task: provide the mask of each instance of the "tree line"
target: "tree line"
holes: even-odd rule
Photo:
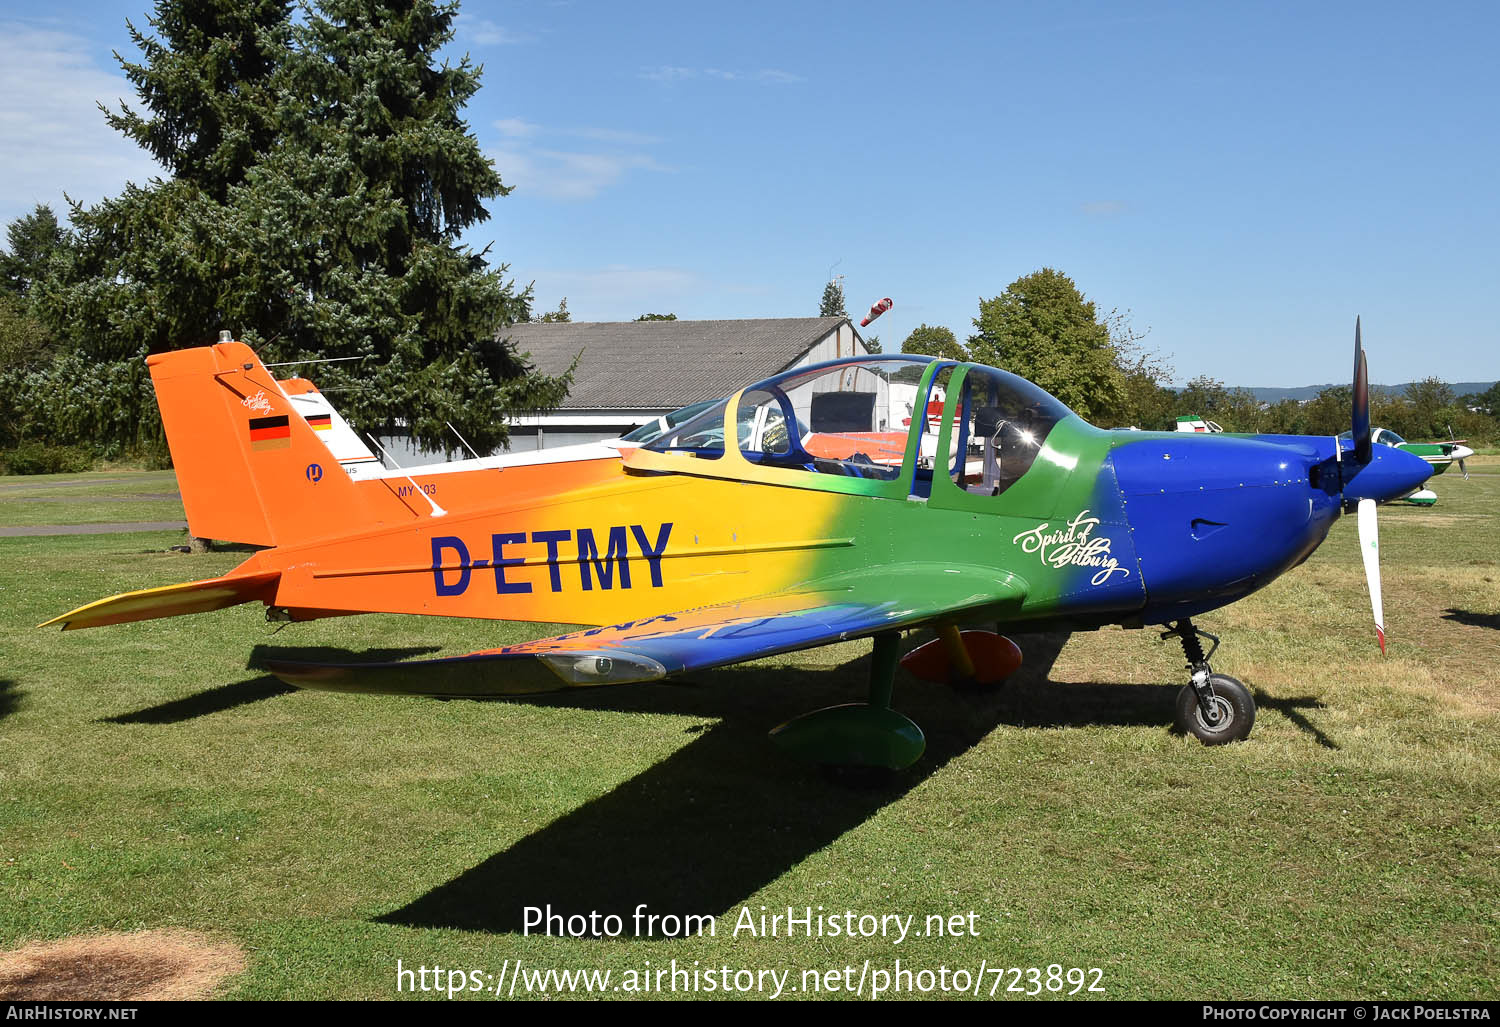
[[[1246,388],[1227,388],[1222,381],[1200,375],[1181,389],[1172,386],[1173,370],[1167,360],[1144,348],[1144,334],[1134,331],[1129,313],[1116,310],[1101,315],[1064,273],[1047,267],[1013,281],[1001,295],[980,301],[973,333],[961,344],[950,328],[923,324],[909,333],[901,351],[980,362],[1012,371],[1049,390],[1081,416],[1100,426],[1173,431],[1177,416],[1197,414],[1235,432],[1334,435],[1350,428],[1352,389],[1348,384],[1326,388],[1310,401],[1259,402]],[[1430,377],[1398,391],[1371,388],[1371,422],[1413,440],[1461,437],[1487,445],[1500,441],[1500,382],[1478,395],[1458,396],[1449,384]]]

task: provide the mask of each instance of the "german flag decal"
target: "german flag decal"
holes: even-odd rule
[[[331,430],[331,415],[327,414],[311,414],[306,417],[307,421],[314,430],[321,431],[326,431]]]
[[[253,451],[259,451],[288,448],[291,446],[288,415],[252,418],[249,422],[249,434]]]

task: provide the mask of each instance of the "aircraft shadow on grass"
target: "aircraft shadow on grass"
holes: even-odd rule
[[[714,687],[660,684],[517,699],[539,705],[713,717],[720,721],[670,757],[377,921],[390,924],[510,933],[523,931],[523,906],[550,907],[556,915],[617,914],[633,935],[632,916],[641,902],[654,914],[721,914],[732,910],[797,864],[903,796],[1003,723],[1023,727],[1166,726],[1179,685],[1060,683],[1047,680],[1067,633],[1017,636],[1027,662],[1001,688],[971,693],[901,678],[895,705],[925,725],[927,752],[917,765],[876,785],[859,787],[815,773],[776,752],[764,732],[802,708],[849,700],[860,692],[867,675],[868,656],[834,670],[731,668],[713,672]],[[1312,699],[1266,700],[1330,748],[1334,744],[1295,711],[1319,705]]]
[[[1441,615],[1446,619],[1467,625],[1500,630],[1500,614],[1484,613],[1454,608],[1450,608]]]
[[[22,693],[17,689],[14,681],[7,679],[0,679],[0,719],[16,711]]]
[[[208,689],[190,696],[128,713],[102,718],[102,722],[120,724],[164,724],[177,723],[225,711],[281,695],[294,693],[297,689],[268,674]],[[329,647],[305,648],[291,650],[257,645],[252,651],[246,669],[260,669],[263,662],[289,652],[318,659],[337,661],[390,661],[423,655],[436,651],[437,647],[386,648],[354,651]],[[0,716],[4,713],[3,692],[0,692]]]
[[[126,725],[133,724],[168,724],[177,723],[224,711],[290,692],[296,691],[270,675],[261,676],[212,688],[187,697],[128,713],[102,718],[101,722]]]
[[[925,757],[907,771],[853,788],[848,780],[821,775],[778,752],[766,739],[768,729],[800,710],[861,697],[868,677],[868,655],[833,669],[730,667],[670,683],[584,690],[499,700],[546,707],[668,714],[717,720],[673,755],[377,921],[396,925],[517,933],[523,929],[523,906],[549,906],[559,915],[617,914],[627,923],[640,902],[657,914],[722,914],[905,794],[979,742],[995,727],[1167,726],[1179,685],[1056,683],[1048,677],[1068,633],[1016,635],[1026,657],[1022,669],[999,688],[965,692],[901,676],[895,705],[924,724],[928,742]],[[122,725],[179,723],[295,691],[267,674],[105,720]],[[247,665],[252,669],[284,657],[342,661],[383,661],[421,656],[435,647],[354,651],[256,646]],[[1298,711],[1322,705],[1310,698],[1275,699],[1258,693],[1259,704],[1281,712],[1328,749],[1337,747]],[[12,693],[0,681],[0,716]]]
[[[1257,689],[1254,694],[1258,709],[1273,709],[1280,713],[1301,730],[1312,736],[1316,743],[1324,748],[1337,751],[1340,747],[1330,737],[1312,723],[1301,711],[1308,709],[1320,710],[1326,707],[1321,701],[1313,697],[1292,697],[1281,699],[1274,698]]]

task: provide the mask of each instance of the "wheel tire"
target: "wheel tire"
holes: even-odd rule
[[[1219,745],[1241,740],[1248,736],[1254,723],[1256,708],[1251,692],[1238,680],[1226,675],[1214,674],[1209,678],[1222,719],[1212,726],[1206,722],[1199,707],[1196,694],[1191,685],[1184,686],[1178,695],[1176,705],[1176,724],[1183,732],[1194,736],[1206,745]]]

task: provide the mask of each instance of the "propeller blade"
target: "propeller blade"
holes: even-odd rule
[[[1463,478],[1465,481],[1469,480],[1469,475],[1467,471],[1464,458],[1460,458],[1458,462]]]
[[[1371,431],[1367,364],[1361,341],[1360,320],[1357,316],[1354,365],[1352,430],[1355,461],[1360,464],[1368,463],[1371,456]]]
[[[1382,655],[1386,654],[1386,641],[1383,622],[1383,605],[1381,591],[1376,501],[1366,498],[1359,501],[1357,511],[1358,536],[1378,639]]]

